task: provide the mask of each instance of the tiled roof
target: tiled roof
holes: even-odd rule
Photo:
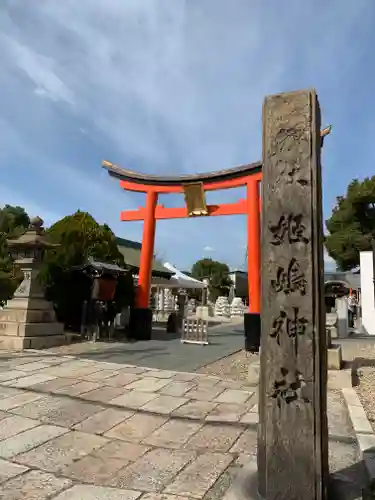
[[[139,269],[140,261],[140,254],[142,246],[141,243],[126,239],[122,238],[116,238],[117,245],[119,250],[124,257],[125,263],[128,267]],[[152,274],[154,276],[165,277],[169,277],[174,274],[171,272],[161,264],[154,259],[153,261]]]

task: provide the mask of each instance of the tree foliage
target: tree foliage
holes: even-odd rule
[[[22,278],[22,274],[14,270],[13,263],[8,250],[7,239],[16,237],[23,233],[27,228],[30,222],[29,216],[23,208],[18,206],[5,205],[5,207],[0,210],[0,304],[3,304],[12,297]]]
[[[64,322],[66,326],[75,329],[80,325],[83,301],[89,298],[91,290],[91,281],[84,273],[75,271],[71,268],[85,264],[89,257],[102,262],[114,264],[124,267],[124,259],[117,247],[115,236],[107,225],[99,225],[90,214],[78,211],[72,215],[64,217],[48,229],[47,234],[49,241],[61,245],[46,254],[43,268],[41,272],[41,277],[46,287],[46,294],[48,299],[53,301],[59,321]],[[128,276],[124,276],[119,283],[117,297],[119,305],[133,301],[134,287]]]
[[[362,182],[354,179],[348,186],[346,195],[338,197],[331,216],[326,222],[327,229],[329,233],[326,237],[325,245],[329,254],[336,262],[339,268],[344,271],[353,269],[359,265],[359,251],[372,250],[372,243],[375,238],[375,176],[363,180]]]
[[[191,275],[198,280],[209,279],[209,287],[210,295],[214,300],[220,295],[228,295],[230,287],[232,283],[228,275],[230,271],[227,264],[209,258],[205,258],[197,261],[192,267]]]

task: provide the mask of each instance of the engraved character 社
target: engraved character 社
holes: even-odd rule
[[[286,270],[282,267],[278,267],[276,275],[276,279],[271,281],[271,285],[273,289],[277,292],[283,292],[286,294],[296,291],[300,291],[301,295],[306,295],[306,290],[307,282],[304,274],[301,270],[300,265],[296,259],[292,258]]]
[[[306,385],[303,375],[297,370],[290,371],[286,368],[282,367],[280,371],[281,376],[274,381],[270,398],[276,399],[278,408],[280,408],[283,401],[287,404],[297,400],[301,400],[304,402],[309,402],[309,400],[303,393],[303,389]]]
[[[296,215],[290,214],[288,215],[283,215],[279,218],[278,222],[274,225],[270,225],[269,228],[272,234],[271,244],[275,245],[279,245],[284,242],[285,236],[290,244],[299,242],[308,244],[309,240],[305,233],[306,231],[306,227],[302,221],[302,215]]]

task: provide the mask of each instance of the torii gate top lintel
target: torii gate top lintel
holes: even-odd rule
[[[255,180],[260,180],[262,166],[261,162],[243,165],[232,168],[208,173],[204,173],[176,176],[157,176],[135,172],[131,170],[117,166],[107,161],[103,161],[102,166],[108,171],[109,175],[120,180],[121,187],[129,191],[144,192],[154,191],[160,193],[170,193],[183,192],[183,185],[199,182],[203,184],[205,191],[214,190],[227,189],[246,185],[247,180],[250,176]]]

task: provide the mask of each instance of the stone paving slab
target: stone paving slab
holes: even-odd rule
[[[218,500],[223,498],[234,477],[241,467],[256,459],[258,410],[257,394],[243,383],[223,381],[217,377],[121,365],[93,360],[80,360],[69,356],[53,357],[51,364],[39,353],[24,359],[18,354],[4,366],[7,380],[0,383],[0,499],[15,500],[53,499],[62,500]],[[336,438],[350,434],[339,398],[330,396],[330,432],[335,432]],[[353,450],[344,443],[336,443],[330,454],[335,469],[343,467],[352,460]],[[3,365],[0,352],[0,374]]]
[[[58,478],[51,474],[37,470],[33,470],[11,479],[2,485],[0,491],[0,499],[7,500],[46,500],[72,484],[70,480],[66,478]]]
[[[24,466],[12,463],[2,459],[0,459],[0,484],[18,475],[22,474],[28,470],[28,468]]]
[[[118,489],[106,487],[101,487],[89,485],[77,485],[63,492],[54,499],[57,500],[126,500],[135,500],[141,496],[141,492]]]
[[[72,463],[87,455],[96,449],[102,447],[109,441],[103,437],[74,431],[65,434],[22,454],[16,456],[15,462],[28,466],[50,472],[59,472],[67,465]]]
[[[0,457],[5,458],[12,458],[19,454],[35,448],[35,447],[67,432],[69,432],[65,428],[47,425],[43,425],[31,429],[4,440],[0,441]]]

